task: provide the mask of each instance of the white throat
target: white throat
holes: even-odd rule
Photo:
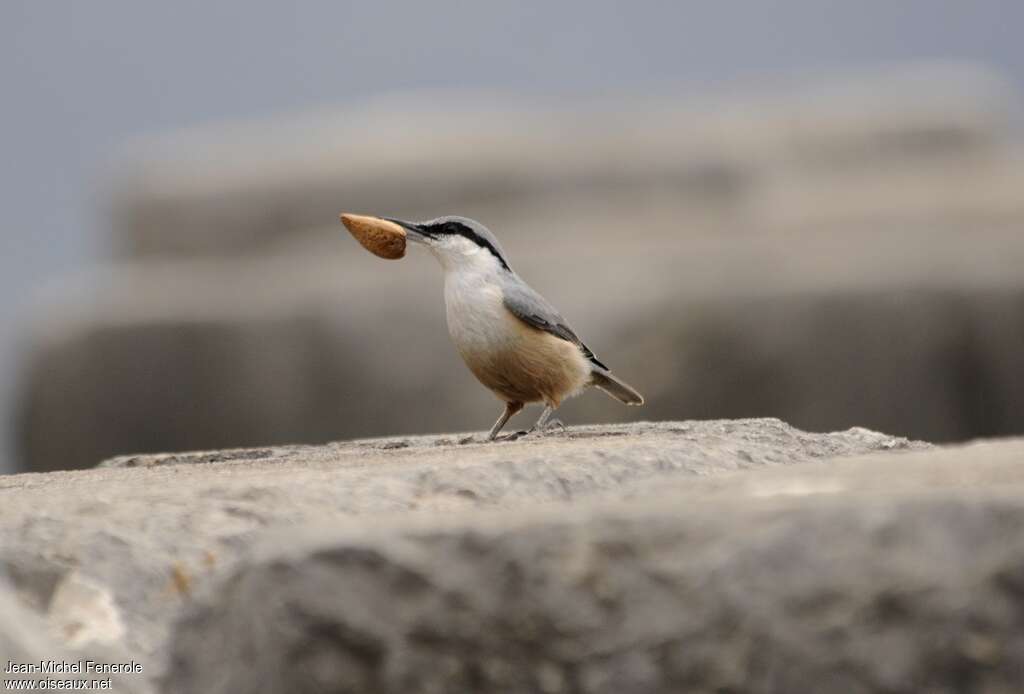
[[[491,277],[495,277],[504,270],[500,262],[488,249],[484,248],[469,240],[459,236],[454,236],[443,239],[428,246],[428,248],[442,266],[446,277],[453,274],[481,275]]]
[[[429,246],[430,250],[438,260],[444,270],[444,292],[448,325],[451,336],[461,352],[486,350],[493,346],[496,337],[495,330],[500,331],[507,319],[506,312],[502,305],[503,295],[500,279],[505,270],[495,256],[489,251],[466,239],[454,238]]]

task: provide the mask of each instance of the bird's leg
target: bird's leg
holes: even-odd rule
[[[545,431],[556,426],[565,429],[565,425],[559,419],[549,420],[556,408],[555,405],[547,404],[542,412],[535,425],[530,429],[530,433]]]
[[[489,441],[494,441],[504,426],[511,417],[523,409],[525,403],[519,402],[507,402],[504,411],[495,423],[490,432],[487,439]]]

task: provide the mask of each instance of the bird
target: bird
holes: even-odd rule
[[[510,418],[530,403],[544,403],[544,409],[532,429],[503,437],[509,439],[563,425],[550,417],[563,401],[593,386],[627,405],[643,405],[644,399],[634,388],[620,379],[588,348],[557,310],[512,270],[506,254],[494,234],[481,223],[461,216],[445,216],[419,223],[385,217],[405,230],[407,240],[427,248],[443,269],[447,325],[451,339],[465,363],[477,379],[504,403],[504,409],[487,436],[487,441],[495,441]]]

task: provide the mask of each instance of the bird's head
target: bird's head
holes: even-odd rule
[[[455,216],[447,216],[423,222],[411,222],[387,218],[407,231],[407,240],[425,246],[439,261],[446,271],[454,271],[474,268],[483,270],[492,269],[501,269],[511,272],[507,259],[495,236],[483,225],[471,219]]]

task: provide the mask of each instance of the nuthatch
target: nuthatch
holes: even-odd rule
[[[637,391],[614,375],[579,338],[555,308],[521,279],[510,267],[506,256],[494,235],[480,223],[463,217],[448,216],[420,223],[388,219],[404,228],[408,240],[425,246],[439,260],[444,272],[444,291],[449,332],[463,360],[479,381],[505,402],[505,409],[490,431],[488,440],[493,441],[509,419],[528,403],[543,401],[545,408],[531,431],[545,430],[553,412],[563,401],[590,386],[595,386],[627,405],[641,405],[645,401]]]

